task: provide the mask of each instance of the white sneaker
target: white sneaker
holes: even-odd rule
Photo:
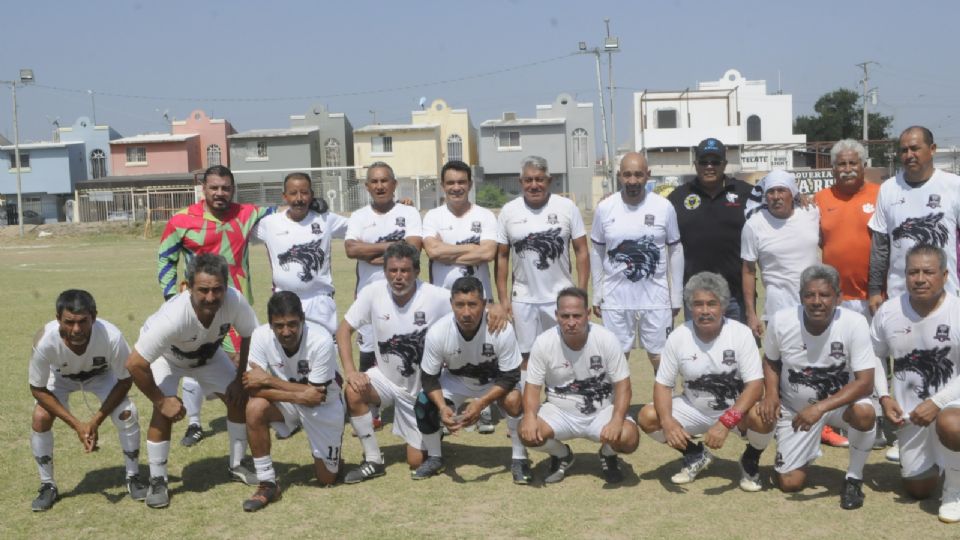
[[[679,472],[671,477],[671,482],[680,485],[693,482],[699,474],[711,464],[714,458],[709,451],[705,450],[696,460],[689,464],[685,464]]]
[[[960,489],[954,489],[950,490],[944,489],[938,515],[939,520],[945,523],[955,523],[960,522]]]
[[[885,456],[886,460],[899,463],[900,461],[900,455],[899,446],[896,440],[893,445],[886,450]]]
[[[762,486],[759,473],[751,475],[746,471],[741,463],[740,465],[741,477],[739,484],[740,489],[746,492],[758,492],[762,490]]]

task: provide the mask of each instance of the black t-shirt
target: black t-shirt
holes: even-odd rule
[[[702,189],[698,178],[677,187],[668,197],[676,210],[680,235],[685,257],[684,283],[693,275],[702,271],[710,271],[722,275],[727,281],[733,298],[742,298],[741,263],[740,251],[741,231],[746,221],[744,211],[752,186],[745,182],[729,176],[724,177],[724,189],[713,198]]]

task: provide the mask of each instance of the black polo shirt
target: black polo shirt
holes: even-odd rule
[[[722,275],[727,281],[733,298],[742,298],[741,261],[740,252],[741,232],[745,222],[744,209],[752,188],[750,184],[729,176],[724,176],[724,188],[713,198],[700,187],[699,178],[679,186],[668,196],[676,211],[680,235],[685,257],[684,284],[693,275],[702,271],[710,271]]]

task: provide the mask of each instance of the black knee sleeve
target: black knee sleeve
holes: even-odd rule
[[[365,372],[376,365],[376,357],[374,352],[360,352],[359,357],[359,369],[361,372]]]

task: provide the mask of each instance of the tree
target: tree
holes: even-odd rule
[[[846,138],[862,140],[862,96],[853,90],[842,88],[825,94],[819,98],[814,106],[815,116],[798,116],[795,121],[794,132],[805,134],[808,141],[836,141]],[[876,113],[869,113],[869,140],[887,139],[891,137],[890,130],[894,118]],[[882,148],[875,147],[869,149],[875,165],[885,164],[887,159]]]
[[[510,199],[499,186],[491,183],[481,183],[476,192],[476,200],[478,205],[489,208],[500,208]]]

